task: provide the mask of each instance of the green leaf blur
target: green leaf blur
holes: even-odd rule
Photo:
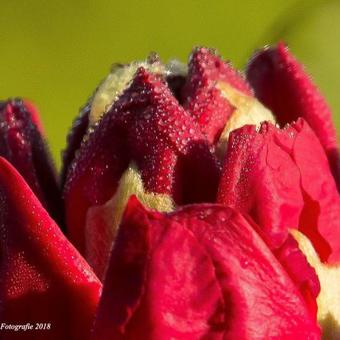
[[[291,43],[293,50],[307,66],[336,109],[340,108],[340,99],[335,85],[339,83],[340,65],[337,55],[340,45],[336,40],[340,32],[340,24],[335,25],[340,16],[340,5],[330,1],[263,0],[231,1],[178,1],[114,1],[104,0],[48,1],[38,0],[32,1],[2,0],[1,4],[0,35],[1,56],[0,69],[0,98],[23,96],[34,101],[39,107],[56,163],[60,166],[60,151],[64,148],[67,132],[73,119],[98,83],[105,75],[113,62],[125,62],[135,59],[144,59],[150,51],[157,51],[163,60],[175,57],[186,60],[193,45],[203,45],[217,48],[224,57],[231,60],[237,67],[242,67],[254,49],[282,38]]]

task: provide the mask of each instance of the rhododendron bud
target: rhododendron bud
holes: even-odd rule
[[[114,65],[109,74],[97,87],[75,120],[68,136],[60,177],[63,195],[61,204],[59,186],[44,140],[44,133],[37,109],[28,101],[16,99],[0,102],[0,285],[0,337],[6,340],[22,337],[2,325],[42,324],[43,329],[35,330],[28,336],[33,339],[161,339],[337,339],[340,335],[340,195],[336,184],[340,176],[335,129],[326,102],[303,69],[283,44],[259,51],[249,63],[246,78],[213,50],[201,47],[193,49],[187,66],[176,60],[165,63],[153,52],[147,60]],[[52,218],[64,228],[65,236]]]

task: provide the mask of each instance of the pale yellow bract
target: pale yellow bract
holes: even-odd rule
[[[89,119],[91,127],[109,110],[112,105],[129,85],[131,82],[138,68],[142,67],[151,73],[162,75],[180,75],[185,76],[187,73],[187,66],[184,64],[176,60],[171,60],[165,65],[158,60],[152,62],[149,60],[145,61],[138,61],[123,65],[118,64],[113,66],[112,70],[99,86],[94,95],[91,105],[91,109]]]
[[[115,222],[118,226],[127,202],[131,195],[135,195],[143,205],[149,208],[154,209],[161,212],[170,212],[174,210],[175,205],[171,197],[165,194],[160,194],[146,191],[143,184],[142,178],[136,166],[132,163],[124,173],[120,180],[118,188],[115,194],[110,201],[112,210],[115,210]]]
[[[298,243],[300,249],[306,257],[308,262],[315,270],[319,278],[321,289],[320,293],[317,299],[318,311],[318,319],[323,331],[322,339],[339,339],[340,337],[340,266],[334,265],[328,265],[321,262],[318,255],[309,239],[302,233],[297,230],[291,230],[291,233]]]
[[[230,133],[234,130],[248,124],[259,126],[261,122],[268,121],[275,124],[275,119],[271,111],[264,106],[254,97],[246,95],[225,82],[220,81],[215,85],[221,92],[222,96],[226,98],[231,105],[235,107],[235,109],[225,126],[218,143],[217,148],[219,154],[224,155]]]
[[[86,224],[86,229],[94,229],[93,224],[97,223],[99,217],[106,226],[112,226],[109,228],[105,228],[104,232],[108,233],[106,236],[109,241],[114,239],[127,203],[131,195],[135,195],[144,206],[162,212],[170,212],[175,209],[175,205],[171,197],[165,194],[152,193],[145,190],[141,176],[135,164],[131,163],[120,179],[118,187],[112,198],[102,205],[90,207],[87,213]],[[92,252],[99,251],[96,249],[92,249],[91,243],[87,243],[87,250],[90,264],[92,256],[95,258],[95,254]]]
[[[158,62],[153,63],[151,64],[147,62],[134,62],[127,65],[115,65],[109,75],[103,81],[99,86],[93,98],[91,106],[90,117],[89,115],[90,126],[93,126],[101,117],[111,106],[115,101],[122,93],[132,80],[136,72],[139,67],[143,67],[153,73],[165,74],[165,66]]]

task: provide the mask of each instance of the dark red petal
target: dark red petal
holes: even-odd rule
[[[32,121],[34,124],[38,129],[43,136],[45,134],[44,129],[40,116],[39,112],[36,106],[30,101],[26,99],[24,99],[23,102],[23,104],[26,109],[30,114]]]
[[[318,139],[305,121],[301,120],[282,131],[270,124],[262,124],[261,130],[257,132],[255,126],[246,126],[235,131],[231,134],[228,147],[218,195],[218,202],[235,208],[250,215],[261,228],[267,243],[276,254],[301,290],[305,290],[304,286],[308,287],[312,296],[316,297],[318,290],[318,285],[316,276],[312,274],[306,260],[300,256],[300,261],[291,261],[283,258],[296,250],[296,245],[289,244],[290,251],[285,250],[289,229],[296,228],[302,231],[312,242],[322,260],[331,263],[340,262],[340,198],[333,178],[331,174],[326,156]],[[303,263],[305,270],[299,270]]]
[[[203,131],[211,144],[216,143],[228,119],[234,110],[233,106],[224,98],[220,91],[216,86],[216,81],[222,81],[227,83],[237,90],[251,96],[252,91],[241,75],[227,63],[220,59],[213,51],[206,48],[196,48],[193,52],[190,58],[189,67],[189,71],[186,83],[182,91],[182,101],[184,106],[197,120]]]
[[[0,199],[1,203],[0,216],[1,239],[0,288],[1,304],[0,317],[1,321],[12,324],[41,323],[51,323],[51,329],[38,331],[29,333],[32,338],[39,339],[89,339],[89,334],[101,288],[100,283],[86,262],[66,239],[56,224],[49,216],[24,180],[5,159],[0,158]],[[12,331],[7,339],[14,339]]]
[[[61,179],[62,185],[65,183],[67,176],[68,171],[75,157],[76,153],[79,149],[86,133],[89,125],[89,116],[91,109],[90,103],[87,103],[80,111],[79,115],[74,121],[71,129],[67,137],[67,144],[66,148],[63,153],[63,160],[61,174]]]
[[[219,166],[216,159],[210,151],[207,141],[192,118],[178,103],[164,81],[160,78],[140,68],[130,86],[103,117],[80,149],[69,172],[64,194],[65,198],[67,223],[71,240],[83,254],[86,253],[86,215],[90,207],[105,204],[116,192],[121,176],[131,163],[135,164],[141,175],[146,192],[169,195],[177,204],[204,201],[212,201],[216,200],[216,194],[219,177]],[[196,169],[197,164],[204,165]]]
[[[129,148],[131,152],[132,159],[136,161],[142,173],[148,173],[152,178],[155,171],[161,171],[163,176],[158,176],[158,182],[151,179],[152,185],[149,177],[145,176],[143,178],[147,191],[171,194],[177,203],[188,203],[183,196],[182,191],[187,189],[187,183],[182,182],[180,187],[176,180],[184,175],[184,171],[176,171],[176,163],[181,163],[187,159],[193,148],[201,147],[197,155],[201,160],[207,162],[206,175],[211,182],[210,187],[197,186],[199,194],[193,201],[213,201],[216,193],[216,183],[218,176],[217,164],[209,149],[208,144],[199,127],[190,116],[178,103],[166,85],[159,79],[141,69],[136,76],[134,84],[126,93],[126,100],[135,92],[137,101],[144,102],[143,106],[137,105],[128,108],[134,116],[129,129]],[[158,163],[159,153],[171,153],[176,161],[166,155],[162,161]]]
[[[336,130],[332,120],[332,116],[330,108],[316,86],[313,83],[301,64],[300,65],[284,44],[280,43],[277,47],[267,48],[256,53],[249,63],[247,71],[247,76],[248,80],[253,87],[255,91],[256,96],[275,114],[278,121],[282,126],[295,120],[300,117],[304,118],[315,132],[326,152],[332,169],[333,174],[337,182],[338,188],[340,188],[340,165],[336,133]]]
[[[146,211],[134,197],[129,202],[114,246],[94,329],[94,338],[99,339],[136,339],[143,335],[147,334],[148,339],[238,339],[262,339],[266,338],[295,339],[319,339],[320,332],[313,315],[311,316],[299,292],[266,245],[242,216],[231,209],[215,205],[201,205],[189,206],[175,213],[168,215]]]
[[[0,155],[7,159],[19,172],[24,178],[39,199],[55,220],[61,223],[62,219],[61,197],[55,169],[50,156],[47,146],[44,141],[38,126],[34,124],[39,120],[37,112],[35,108],[33,112],[28,111],[34,107],[19,99],[15,99],[2,102],[0,102]]]

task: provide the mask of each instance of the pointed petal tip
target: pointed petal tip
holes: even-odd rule
[[[132,210],[135,209],[140,209],[145,210],[144,206],[142,204],[138,198],[134,193],[133,196],[132,194],[128,200],[126,207]]]
[[[15,167],[48,210],[59,223],[63,221],[59,184],[55,167],[47,145],[43,135],[39,116],[35,107],[29,102],[20,98],[15,98],[0,102],[0,155],[4,157]]]
[[[135,194],[131,195],[126,204],[123,215],[123,220],[132,216],[137,212],[144,214],[146,214],[148,213],[148,209],[143,205]]]
[[[22,99],[24,106],[25,108],[26,106],[27,111],[30,112],[33,123],[35,124],[42,135],[45,135],[45,131],[43,125],[38,108],[35,103],[28,99],[24,98]]]

